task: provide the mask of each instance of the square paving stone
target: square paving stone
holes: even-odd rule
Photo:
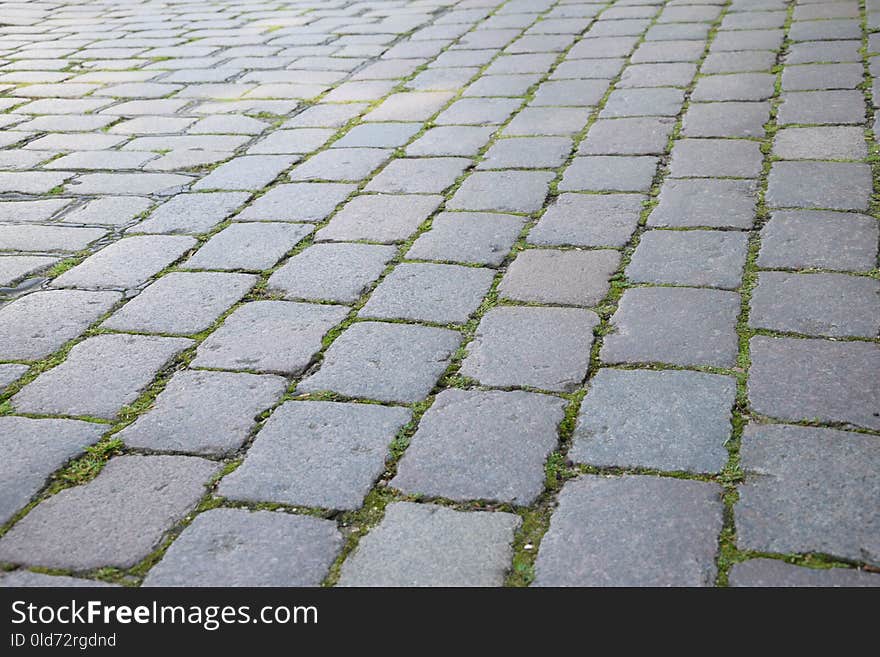
[[[851,40],[847,41],[810,41],[791,44],[784,62],[789,65],[793,64],[854,62],[862,60],[859,53],[861,46],[861,40]]]
[[[589,391],[582,405],[572,447],[568,455],[569,460],[602,467],[647,468],[666,471],[684,471],[702,473],[719,473],[729,461],[726,444],[732,432],[731,411],[735,401],[736,383],[734,378],[698,372],[672,371],[619,370],[604,368],[591,380]]]
[[[800,269],[819,268],[852,271],[868,271],[873,268],[876,261],[878,237],[880,233],[880,224],[872,217],[853,213],[812,211],[775,211],[761,232],[761,246],[757,261],[758,266],[765,268],[783,268]]]
[[[149,572],[144,582],[145,587],[278,587],[319,586],[344,542],[333,521],[279,512],[218,508],[199,514],[174,542],[160,561]]]
[[[466,97],[476,96],[481,97],[523,97],[531,87],[539,82],[542,76],[538,74],[514,74],[512,75],[482,75],[474,82],[465,88],[462,95]]]
[[[589,120],[591,110],[587,108],[561,107],[526,107],[515,116],[503,130],[503,136],[558,135],[572,135],[582,130]]]
[[[108,312],[121,298],[121,293],[106,291],[53,290],[42,290],[20,297],[0,308],[0,360],[39,360],[58,350],[63,344],[79,335],[100,317]]]
[[[420,137],[406,147],[406,155],[411,156],[474,156],[489,140],[496,127],[472,126],[441,126],[429,129]]]
[[[273,221],[318,222],[323,220],[357,188],[352,184],[330,183],[295,183],[275,186],[236,216],[236,221]]]
[[[359,317],[387,319],[403,319],[427,321],[441,324],[464,323],[477,310],[492,284],[495,272],[491,269],[445,264],[417,263],[403,263],[396,266],[392,271],[377,287],[359,313]]]
[[[571,250],[529,249],[519,253],[508,269],[498,288],[501,297],[517,301],[582,306],[594,306],[600,303],[607,293],[610,279],[620,263],[620,254],[613,250]]]
[[[665,153],[668,137],[675,124],[675,120],[668,117],[637,117],[633,118],[609,119],[599,119],[591,127],[586,138],[581,144],[577,153],[584,155],[657,155]]]
[[[657,287],[653,288],[631,288],[624,292],[617,310],[611,320],[613,332],[606,336],[601,352],[601,359],[607,363],[649,363],[658,362],[684,366],[699,366],[734,367],[738,353],[736,324],[740,309],[740,296],[733,292],[706,289]]]
[[[89,244],[106,235],[107,231],[102,228],[70,227],[33,225],[0,225],[0,252],[25,251],[37,251],[41,252],[60,251],[70,252],[83,249]]]
[[[126,455],[112,458],[93,481],[63,490],[40,504],[0,539],[0,559],[9,562],[75,570],[85,570],[108,566],[127,568],[134,566],[157,547],[166,533],[192,510],[206,491],[205,485],[219,469],[219,464],[200,458],[184,456],[150,456]]]
[[[735,564],[730,572],[729,585],[733,587],[798,587],[880,587],[880,575],[855,569],[843,568],[812,568],[793,565],[777,559],[766,559],[758,558]]]
[[[669,175],[676,178],[689,177],[711,178],[715,177],[758,178],[764,163],[759,142],[740,139],[681,139],[676,141],[672,149]]]
[[[633,64],[625,68],[617,85],[620,88],[677,87],[685,87],[690,84],[697,70],[696,63],[676,63]]]
[[[602,118],[630,117],[639,116],[665,116],[674,117],[680,112],[684,101],[684,90],[668,87],[662,88],[635,88],[614,90],[609,96],[600,114]]]
[[[597,105],[603,98],[608,88],[608,81],[596,79],[582,79],[578,80],[547,81],[541,84],[535,91],[531,106],[572,106],[581,107]]]
[[[820,428],[754,424],[748,426],[742,441],[741,458],[746,482],[739,487],[740,498],[734,509],[738,544],[741,549],[780,553],[816,552],[880,565],[880,522],[876,510],[880,504],[880,437]]]
[[[787,92],[782,94],[782,102],[779,107],[777,121],[779,125],[792,124],[860,124],[865,122],[864,97],[860,91],[852,90],[832,90],[828,91]]]
[[[441,193],[453,184],[456,180],[471,163],[471,160],[463,158],[406,158],[392,161],[365,186],[365,191],[370,191],[402,194],[417,193]]]
[[[289,154],[281,155],[247,155],[237,157],[217,167],[192,187],[197,190],[207,189],[258,190],[272,182],[280,174],[298,160],[300,156]]]
[[[762,272],[752,296],[749,323],[752,327],[809,335],[839,337],[848,336],[874,338],[880,334],[880,281],[872,278],[842,274],[810,273]]]
[[[765,132],[764,127],[770,116],[770,107],[768,102],[715,102],[711,103],[691,103],[683,119],[682,134],[687,137],[747,137],[762,138]]]
[[[559,189],[563,191],[648,191],[651,187],[657,168],[658,158],[649,156],[588,156],[584,157],[575,157],[564,173]]]
[[[403,146],[423,127],[421,123],[370,123],[355,126],[342,137],[331,145],[332,148],[352,148],[357,147],[380,148],[395,148]]]
[[[187,370],[176,373],[148,411],[116,435],[130,447],[141,448],[150,450],[212,455],[220,455],[239,448],[246,440],[258,414],[270,407],[283,393],[287,386],[287,380],[279,376],[224,372]]]
[[[299,129],[279,130],[270,133],[248,149],[247,154],[283,154],[308,153],[322,147],[335,133],[334,129],[311,128],[297,128]]]
[[[570,139],[563,137],[521,137],[517,138],[500,139],[493,144],[484,155],[484,159],[478,165],[477,169],[536,168],[557,168],[565,162],[571,150],[572,143]]]
[[[105,334],[87,338],[73,347],[64,362],[42,374],[19,391],[11,400],[17,410],[27,413],[98,417],[112,420],[122,407],[135,401],[162,368],[181,351],[190,347],[194,343],[189,339],[117,334]]]
[[[433,92],[404,92],[392,94],[386,98],[378,106],[363,117],[363,121],[425,121],[429,119],[448,103],[455,94],[444,91],[435,91]]]
[[[740,285],[746,260],[748,244],[748,234],[732,231],[706,231],[702,230],[682,231],[651,230],[643,233],[626,271],[626,276],[633,282],[736,289]]]
[[[339,582],[339,586],[385,586],[408,587],[439,586],[502,586],[512,557],[514,533],[522,521],[516,515],[502,512],[462,512],[435,505],[399,502],[388,505],[383,521],[360,541],[356,549],[343,565]],[[395,555],[395,559],[388,559],[389,554]]]
[[[144,233],[179,233],[196,234],[206,232],[225,219],[248,199],[247,193],[217,193],[180,194],[155,209],[146,220],[130,228],[127,232]]]
[[[804,161],[792,162],[773,162],[768,181],[767,198],[768,205],[776,207],[795,207],[866,211],[872,187],[871,169],[868,164],[843,162],[810,162]]]
[[[520,99],[506,98],[464,98],[452,104],[435,119],[436,125],[495,125],[503,123],[519,108],[522,102]]]
[[[420,235],[406,254],[407,259],[439,260],[475,264],[498,265],[507,257],[526,220],[520,216],[491,213],[445,212],[434,217],[430,230]]]
[[[295,167],[289,175],[290,180],[360,181],[368,177],[376,169],[392,155],[391,149],[369,148],[334,148],[317,153],[305,162]]]
[[[319,370],[302,381],[297,388],[297,392],[304,393],[328,390],[351,397],[408,403],[419,401],[428,395],[447,366],[450,358],[459,345],[461,335],[453,330],[412,325],[374,322],[357,322],[347,329],[329,346]]]
[[[390,446],[399,430],[409,421],[411,414],[407,409],[365,404],[295,401],[285,403],[275,411],[258,434],[242,465],[222,480],[218,493],[228,498],[256,502],[274,502],[331,509],[349,510],[358,508],[384,469]]]
[[[751,339],[751,366],[748,389],[752,408],[757,413],[789,421],[817,420],[821,422],[840,422],[880,430],[880,388],[877,384],[877,373],[880,369],[880,348],[876,344],[860,342],[839,342],[817,339],[772,338],[757,336]]]
[[[101,424],[62,419],[35,419],[6,416],[0,418],[0,443],[5,457],[0,464],[0,522],[6,523],[18,510],[26,505],[43,487],[52,473],[64,465],[67,461],[83,452],[87,446],[94,444],[108,427]]]
[[[542,540],[536,564],[536,586],[713,586],[716,574],[716,553],[723,512],[720,487],[713,483],[647,476],[608,477],[585,475],[566,483],[561,492],[558,505],[551,518],[549,531]]]
[[[868,153],[863,128],[839,126],[829,126],[827,127],[783,128],[776,133],[773,148],[773,155],[783,159],[850,160],[866,159]]]
[[[322,347],[322,337],[344,319],[349,309],[343,306],[310,304],[281,301],[256,301],[239,306],[199,347],[192,365],[197,367],[277,373],[294,375],[303,371]]]
[[[547,194],[550,182],[554,177],[554,173],[547,171],[488,171],[471,173],[464,181],[447,205],[448,209],[477,210],[493,210],[531,213],[540,209]]]
[[[122,239],[109,245],[87,258],[81,263],[64,273],[53,281],[54,287],[110,288],[125,289],[137,287],[179,258],[190,249],[197,244],[196,240],[187,236],[133,236]]]
[[[643,207],[644,196],[634,194],[623,194],[591,195],[561,194],[548,209],[528,235],[528,241],[533,244],[546,245],[603,246],[624,246],[630,239],[637,226]]]
[[[706,76],[699,78],[690,98],[696,101],[760,101],[770,99],[774,94],[775,75],[768,73],[736,73],[736,74]]]
[[[855,89],[863,82],[864,70],[861,63],[841,63],[839,64],[812,64],[787,66],[783,69],[782,78],[782,89],[786,91],[821,90],[832,89]]]
[[[444,199],[439,195],[400,195],[376,194],[356,196],[340,210],[327,225],[316,233],[316,238],[320,240],[365,240],[388,243],[406,240],[437,208]]]
[[[300,242],[312,233],[314,225],[270,222],[256,222],[252,223],[233,223],[214,235],[180,266],[193,269],[215,269],[222,270],[243,269],[259,271],[271,268]]]
[[[118,587],[119,585],[98,580],[94,580],[55,575],[49,575],[20,569],[7,572],[0,576],[0,588],[21,588],[25,587],[38,588],[81,587],[99,588],[110,587]]]
[[[517,386],[565,392],[570,392],[579,387],[585,376],[589,365],[589,354],[593,339],[593,330],[599,319],[592,311],[576,308],[559,308],[500,306],[488,311],[480,322],[473,342],[468,345],[469,354],[462,363],[461,374],[475,379],[485,385],[500,387]]]
[[[319,243],[311,246],[294,256],[272,275],[268,282],[269,288],[283,291],[288,299],[311,299],[350,303],[357,301],[370,284],[380,276],[391,259],[395,257],[397,249],[391,246],[349,243]]]
[[[668,227],[702,227],[751,229],[755,219],[756,189],[753,181],[718,179],[669,179],[663,185],[660,192],[658,204],[648,217],[647,224],[651,226]]]
[[[256,276],[246,274],[224,273],[194,273],[172,272],[154,282],[102,323],[102,327],[117,330],[147,333],[180,334],[192,334],[208,329],[220,315],[242,298],[257,282]]]
[[[557,428],[563,417],[565,400],[555,397],[520,391],[445,390],[438,395],[434,403],[420,421],[419,427],[398,467],[398,474],[390,484],[406,493],[459,500],[490,500],[522,505],[531,504],[544,489],[544,462],[557,443]]]

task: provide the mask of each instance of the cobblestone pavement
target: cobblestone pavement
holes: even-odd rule
[[[0,456],[0,558],[4,584],[247,585],[878,585],[880,558],[880,312],[874,102],[880,102],[880,1],[690,0],[398,0],[150,1],[34,0],[0,5]]]

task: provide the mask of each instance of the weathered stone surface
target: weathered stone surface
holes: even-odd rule
[[[730,573],[730,586],[743,587],[880,587],[880,578],[877,574],[854,569],[840,568],[811,568],[794,565],[775,559],[766,559],[758,558],[735,564]]]
[[[199,347],[192,365],[200,367],[286,374],[296,374],[304,370],[321,347],[321,340],[328,331],[344,319],[349,309],[343,306],[297,303],[282,301],[256,301],[239,306]]]
[[[333,521],[279,512],[218,508],[199,514],[175,541],[159,563],[149,571],[143,586],[195,587],[244,587],[319,586],[344,542]]]
[[[91,337],[74,346],[63,363],[43,373],[19,391],[10,401],[18,411],[29,413],[98,417],[112,419],[123,406],[134,401],[162,367],[176,355],[193,344],[190,339],[117,334],[106,334]]]
[[[748,384],[749,399],[753,410],[761,414],[789,421],[816,420],[827,423],[839,422],[880,430],[880,387],[876,386],[877,374],[880,369],[880,348],[875,344],[860,342],[839,342],[817,339],[772,338],[757,336],[751,339],[751,366]]]
[[[453,197],[447,204],[448,209],[475,210],[494,210],[512,212],[531,213],[540,209],[548,190],[548,186],[553,177],[553,173],[546,171],[537,171],[529,172],[508,170],[510,171],[494,171],[476,172],[467,177]]]
[[[359,316],[368,318],[421,320],[442,324],[465,323],[477,309],[491,286],[494,276],[494,270],[456,265],[419,263],[404,263],[396,266],[388,276],[374,290],[365,306],[359,311]]]
[[[824,208],[834,210],[850,210],[863,211],[867,209],[872,186],[870,168],[867,164],[844,162],[792,162],[785,161],[773,163],[768,180],[767,203],[772,207]]]
[[[669,471],[718,472],[726,465],[728,458],[726,443],[732,433],[731,414],[736,392],[736,382],[733,378],[697,372],[671,371],[620,370],[604,368],[592,379],[588,393],[582,404],[573,444],[568,456],[573,461],[604,467],[638,467]]]
[[[236,221],[273,221],[318,222],[323,220],[356,189],[356,185],[337,183],[293,183],[275,186],[236,216]]]
[[[880,563],[880,543],[876,510],[880,501],[880,489],[878,437],[819,428],[752,424],[745,430],[740,454],[746,482],[739,488],[740,496],[735,508],[738,546],[742,549],[782,553],[816,552],[874,564]]]
[[[109,566],[124,568],[133,566],[157,547],[164,534],[183,518],[196,504],[205,492],[205,485],[220,467],[216,464],[200,458],[180,456],[131,456],[111,458],[96,479],[86,484],[63,490],[37,506],[0,540],[0,559],[14,563],[80,570]]]
[[[294,256],[269,278],[269,288],[283,291],[288,299],[311,299],[350,303],[355,302],[370,284],[380,276],[388,263],[397,253],[394,246],[345,243],[320,243],[313,245]]]
[[[92,580],[65,576],[51,575],[24,570],[16,570],[0,574],[0,588],[14,588],[33,587],[37,588],[84,587],[112,587],[119,586],[98,580]]]
[[[295,401],[285,403],[276,410],[260,431],[241,466],[222,480],[218,493],[232,499],[260,502],[274,502],[332,509],[357,509],[384,468],[390,445],[396,434],[410,418],[409,410],[369,404]]]
[[[120,293],[107,291],[55,290],[43,290],[19,298],[0,309],[0,360],[39,360],[58,350],[63,344],[79,335],[100,317],[109,311],[121,298]]]
[[[61,256],[5,255],[0,257],[0,287],[11,285],[18,280],[46,269],[55,262]]]
[[[655,176],[658,158],[649,156],[587,156],[585,157],[576,157],[566,169],[558,189],[565,191],[648,191]]]
[[[4,455],[0,468],[0,522],[6,522],[38,493],[53,472],[63,466],[67,461],[83,452],[86,447],[96,442],[106,429],[106,425],[71,420],[53,419],[32,419],[21,417],[6,416],[0,418],[0,442]]]
[[[180,194],[155,209],[146,220],[132,227],[127,231],[132,233],[197,234],[207,232],[227,217],[247,200],[248,194],[231,192],[232,193],[218,192],[214,193]]]
[[[557,443],[557,427],[563,416],[565,399],[519,391],[445,390],[438,395],[434,403],[420,421],[419,428],[398,467],[398,474],[390,484],[407,493],[441,497],[463,501],[477,499],[498,501],[521,505],[531,504],[544,488],[544,462]]]
[[[376,322],[359,322],[348,328],[328,349],[319,370],[302,381],[297,388],[298,392],[306,393],[329,390],[346,396],[394,402],[415,402],[427,396],[446,367],[461,338],[459,334],[452,330],[402,324],[388,324]]]
[[[286,380],[279,376],[209,371],[183,371],[176,373],[157,398],[151,409],[116,435],[129,446],[157,451],[180,452],[196,454],[222,454],[238,448],[245,442],[257,416],[272,405],[283,393],[287,386]]]
[[[461,512],[433,505],[404,503],[390,503],[381,524],[360,540],[358,547],[343,565],[339,585],[344,586],[502,586],[511,559],[513,535],[521,520],[513,514],[497,512]],[[397,555],[395,559],[388,559],[389,554]]]
[[[445,212],[437,215],[433,218],[430,230],[420,235],[406,254],[408,259],[437,260],[476,264],[497,265],[501,264],[511,249],[524,224],[524,219],[520,216],[491,213]]]
[[[715,580],[717,543],[722,524],[721,488],[712,483],[646,476],[608,477],[585,475],[565,483],[550,523],[550,529],[541,542],[537,560],[535,586],[712,586]]]
[[[755,219],[756,192],[754,181],[718,179],[668,179],[661,189],[658,205],[648,217],[648,226],[671,227],[702,227],[750,229]]]
[[[634,194],[562,194],[547,210],[528,235],[528,241],[533,244],[544,245],[602,246],[625,246],[635,230],[641,214],[645,197]]]
[[[593,338],[592,331],[599,319],[592,311],[575,308],[551,308],[502,306],[491,309],[480,322],[473,342],[468,345],[469,354],[462,363],[460,374],[479,380],[484,385],[504,387],[519,386],[566,392],[576,389],[585,377],[589,362],[589,354]]]
[[[353,199],[340,210],[327,225],[316,233],[316,238],[320,240],[365,240],[388,243],[406,240],[435,211],[442,201],[441,196],[376,194],[359,196]]]
[[[29,369],[29,365],[10,363],[0,363],[0,393],[9,385],[18,379]]]
[[[736,293],[718,290],[658,287],[654,288],[633,288],[625,291],[611,320],[612,332],[606,336],[600,354],[605,363],[647,363],[658,362],[684,366],[699,366],[734,367],[738,353],[738,343],[735,329],[740,307],[740,297]]]
[[[199,273],[171,272],[154,282],[102,323],[102,327],[118,330],[148,333],[177,334],[193,334],[210,328],[219,316],[242,298],[257,281],[257,277],[247,274],[205,272]]]
[[[518,301],[581,306],[595,306],[604,298],[609,288],[609,280],[620,263],[620,253],[612,250],[571,250],[529,249],[519,253],[508,269],[498,288],[501,297]]]
[[[226,270],[243,269],[258,271],[268,269],[274,266],[280,259],[300,242],[313,232],[314,226],[310,224],[294,224],[278,222],[257,222],[253,223],[234,223],[213,236],[182,264],[185,268]]]
[[[843,337],[847,336],[873,338],[880,334],[880,281],[867,277],[838,274],[810,273],[762,272],[752,295],[749,322],[751,327],[819,336]]]
[[[685,231],[651,230],[643,233],[625,273],[631,282],[715,287],[735,290],[740,284],[747,255],[748,238],[746,233],[730,231],[713,231],[695,230]]]
[[[103,288],[127,289],[138,286],[179,258],[197,243],[192,237],[156,235],[158,236],[136,236],[125,238],[108,246],[87,258],[81,263],[55,279],[53,285],[59,287]]]

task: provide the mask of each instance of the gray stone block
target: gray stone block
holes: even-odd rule
[[[626,270],[626,276],[631,282],[711,287],[734,289],[740,286],[747,254],[748,238],[746,233],[735,231],[715,231],[693,230],[683,231],[661,230],[651,230],[642,234],[638,245]]]
[[[561,194],[529,233],[528,240],[531,244],[548,245],[600,246],[624,246],[630,239],[638,224],[645,197],[634,194],[611,194],[605,195]]]
[[[157,451],[180,452],[195,454],[221,455],[238,448],[245,442],[257,416],[272,405],[283,393],[287,386],[286,380],[278,376],[223,372],[186,370],[176,373],[149,410],[116,435],[129,446]]]
[[[713,586],[715,577],[718,535],[722,527],[721,488],[712,483],[646,476],[608,477],[585,475],[566,483],[560,495],[558,506],[551,519],[549,531],[542,540],[537,560],[535,586]]]
[[[357,188],[352,184],[330,183],[294,183],[275,186],[236,216],[236,221],[273,221],[318,222],[322,221]]]
[[[224,220],[237,208],[245,202],[249,196],[245,193],[230,193],[218,192],[216,193],[180,194],[155,209],[146,220],[128,229],[129,233],[137,233],[198,234],[207,232]]]
[[[544,462],[557,443],[557,427],[563,417],[565,400],[555,397],[519,391],[503,391],[453,390],[442,391],[419,422],[419,428],[398,466],[398,474],[390,484],[406,493],[459,500],[491,500],[520,505],[530,505],[544,489]]]
[[[729,460],[726,444],[732,432],[731,411],[735,401],[736,383],[733,378],[698,372],[670,371],[618,370],[605,368],[599,371],[591,381],[589,391],[582,405],[572,447],[568,455],[569,460],[602,467],[646,468],[659,470],[716,473],[722,470]]]
[[[558,187],[562,191],[649,191],[657,170],[658,158],[649,156],[587,156],[585,157],[575,157],[565,171],[563,178]]]
[[[875,564],[880,563],[880,529],[876,510],[880,502],[880,452],[877,448],[880,440],[875,436],[825,429],[776,425],[749,425],[742,439],[741,458],[746,481],[739,489],[740,497],[734,509],[738,544],[741,549],[780,553],[801,553],[814,552]]]
[[[671,227],[702,227],[751,229],[755,219],[756,189],[754,182],[743,180],[711,179],[669,179],[663,185],[660,192],[658,204],[648,218],[647,222],[648,226]]]
[[[283,291],[288,299],[311,299],[350,303],[357,301],[370,284],[380,277],[390,260],[395,257],[397,250],[392,246],[346,243],[319,243],[309,247],[291,258],[268,279],[269,288]]]
[[[405,587],[438,586],[502,586],[511,559],[514,530],[519,527],[520,519],[513,514],[497,512],[461,512],[439,506],[403,502],[389,504],[382,523],[361,539],[355,551],[343,565],[339,582],[340,586],[398,586]],[[388,554],[395,554],[395,559],[389,559]]]
[[[500,306],[487,312],[478,326],[474,340],[468,347],[469,354],[462,363],[461,374],[476,379],[485,385],[500,387],[518,386],[565,392],[570,392],[579,387],[586,374],[589,363],[589,354],[593,339],[593,329],[598,323],[597,315],[588,310],[572,308],[522,307]]]
[[[676,123],[672,117],[634,117],[636,118],[599,119],[591,127],[586,138],[580,145],[578,153],[584,155],[657,155],[665,153],[668,137]]]
[[[202,367],[295,375],[303,371],[322,347],[322,337],[344,319],[349,309],[344,306],[308,304],[283,301],[256,301],[239,306],[199,347],[192,363],[193,367]]]
[[[824,127],[784,128],[777,132],[774,140],[773,155],[783,159],[840,160],[861,160],[868,156],[863,129],[855,127],[830,126]]]
[[[106,429],[106,425],[73,420],[51,419],[33,419],[21,417],[5,416],[0,418],[0,445],[3,449],[4,458],[0,464],[0,522],[6,523],[16,512],[27,504],[43,487],[52,473],[64,465],[67,461],[83,452],[87,446],[95,443]]]
[[[411,156],[474,156],[489,140],[496,128],[492,126],[440,126],[429,129],[421,136],[406,147],[406,155]]]
[[[769,206],[777,207],[823,208],[827,209],[863,211],[867,210],[872,187],[871,171],[869,165],[861,163],[839,162],[814,162],[802,161],[794,162],[784,161],[774,163],[769,174],[766,198]]]
[[[442,197],[434,195],[400,195],[376,194],[355,197],[339,211],[327,225],[316,233],[316,238],[320,240],[365,240],[388,243],[406,240],[435,211],[442,201]]]
[[[246,274],[205,272],[199,273],[172,272],[155,281],[101,324],[102,328],[145,333],[180,334],[192,334],[208,329],[220,315],[244,297],[257,281],[256,276]]]
[[[485,154],[483,159],[478,165],[477,169],[538,168],[554,169],[562,165],[570,153],[572,143],[570,139],[563,137],[523,137],[519,138],[500,139],[493,144]]]
[[[279,512],[218,508],[199,514],[174,542],[157,565],[151,569],[144,581],[144,587],[284,587],[319,586],[344,542],[333,521]]]
[[[840,568],[812,568],[789,564],[781,560],[758,558],[735,564],[731,570],[729,584],[734,587],[799,587],[880,587],[880,578],[877,574],[854,569]]]
[[[491,269],[468,267],[457,265],[421,263],[403,263],[396,266],[392,271],[377,287],[359,313],[359,317],[387,319],[403,319],[427,321],[442,324],[464,324],[477,309],[492,284],[495,272]]]
[[[657,287],[653,288],[632,288],[625,291],[611,322],[612,332],[606,336],[600,355],[605,363],[665,363],[683,366],[697,366],[734,367],[738,353],[736,324],[740,309],[740,296],[733,292],[706,289]]]
[[[63,363],[43,373],[19,391],[11,400],[14,407],[19,411],[28,413],[99,417],[112,420],[122,407],[133,402],[150,383],[158,371],[180,352],[194,344],[190,339],[116,334],[105,334],[91,337],[74,346]]]
[[[0,308],[0,360],[38,360],[46,357],[56,351],[65,343],[81,334],[100,317],[108,312],[121,298],[120,293],[106,291],[56,290],[42,290],[19,298]]]
[[[472,162],[466,158],[407,158],[392,161],[377,175],[372,179],[364,189],[370,191],[400,194],[423,193],[441,193],[453,184],[456,180]]]
[[[527,213],[535,212],[541,208],[548,191],[549,182],[555,177],[550,171],[509,171],[484,171],[471,173],[464,181],[447,205],[448,209],[475,210],[492,210]]]
[[[569,250],[529,249],[519,253],[508,269],[499,286],[500,297],[526,302],[583,306],[593,306],[599,304],[609,290],[609,281],[619,265],[620,253],[612,250]]]
[[[758,142],[739,139],[679,139],[672,148],[669,176],[677,178],[690,177],[711,178],[715,177],[736,178],[756,178],[760,175],[763,163],[763,156]]]
[[[0,559],[13,563],[80,570],[109,566],[128,568],[138,563],[157,547],[167,531],[182,520],[204,494],[207,482],[219,469],[218,464],[200,458],[181,456],[143,456],[131,455],[112,458],[95,479],[86,484],[63,490],[40,504],[0,539]]]
[[[328,349],[319,370],[303,380],[297,388],[297,392],[305,393],[329,390],[350,397],[409,403],[419,401],[428,395],[447,366],[450,358],[461,341],[460,334],[452,330],[411,325],[374,322],[358,322],[349,327]]]
[[[524,217],[492,213],[444,212],[434,217],[430,230],[420,235],[406,254],[409,259],[435,260],[477,264],[498,265],[507,257],[525,222]]]
[[[365,179],[376,169],[392,155],[391,149],[371,148],[334,148],[317,153],[291,171],[289,178],[294,181],[307,180],[358,181]]]
[[[764,136],[764,124],[769,120],[770,107],[768,102],[713,102],[711,103],[691,103],[684,117],[682,127],[682,134],[687,137],[746,137],[760,138]]]
[[[241,269],[260,271],[271,268],[300,242],[311,234],[314,229],[314,225],[273,222],[255,222],[253,223],[234,223],[214,235],[183,263],[182,267],[194,269],[236,270]]]
[[[772,338],[757,336],[751,339],[751,367],[748,388],[752,410],[761,414],[789,421],[817,420],[826,423],[839,422],[867,428],[880,429],[880,387],[876,386],[877,374],[880,369],[880,348],[875,344],[859,342],[838,342],[816,339]]]
[[[784,92],[777,116],[778,125],[793,124],[860,124],[865,122],[864,97],[861,92],[854,90],[832,90],[828,91]]]
[[[384,469],[390,445],[398,432],[411,416],[407,409],[365,404],[296,401],[285,403],[275,411],[260,431],[241,466],[223,479],[218,492],[227,498],[256,502],[274,502],[331,509],[350,510],[358,508]]]

